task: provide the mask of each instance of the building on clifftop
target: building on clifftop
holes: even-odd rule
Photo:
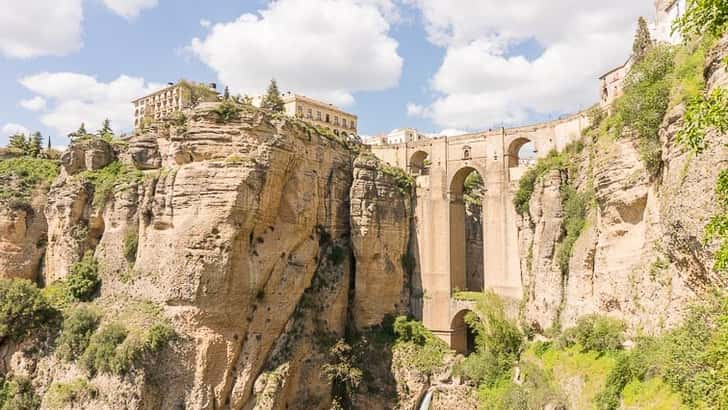
[[[285,105],[285,112],[288,116],[298,118],[315,125],[331,131],[337,135],[348,136],[357,135],[358,118],[356,115],[348,113],[333,105],[308,97],[288,92],[280,95]],[[253,106],[260,107],[264,96],[258,96],[253,99]]]
[[[673,44],[678,44],[683,40],[680,32],[672,33],[672,27],[675,20],[684,14],[687,7],[686,0],[655,0],[655,8],[656,10],[655,23],[653,31],[653,38],[657,41]]]
[[[220,98],[217,92],[215,83],[205,84],[200,84],[184,80],[175,83],[168,83],[167,87],[146,96],[137,99],[131,102],[134,106],[134,130],[141,129],[151,122],[160,120],[168,117],[174,113],[190,107],[197,103],[205,101],[216,101]]]

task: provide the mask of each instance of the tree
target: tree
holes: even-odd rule
[[[653,43],[650,34],[647,22],[643,17],[639,17],[638,22],[638,27],[636,32],[634,41],[633,46],[633,57],[634,63],[638,63],[643,60],[648,50],[652,47]]]
[[[225,86],[223,97],[224,100],[229,100],[230,98],[229,86]]]
[[[721,36],[728,27],[728,5],[726,0],[688,0],[685,13],[674,21],[672,28],[674,32],[678,31],[682,34],[687,37],[699,36],[707,33],[717,37]]]
[[[41,132],[34,132],[28,140],[28,148],[27,155],[38,158],[42,154],[43,150],[43,138]]]
[[[285,106],[280,94],[276,80],[272,79],[268,88],[266,95],[263,99],[260,108],[271,112],[276,112],[280,113],[285,111]]]
[[[73,132],[68,135],[70,139],[84,138],[84,137],[88,136],[88,133],[85,127],[85,125],[86,124],[82,123],[77,131]]]
[[[98,136],[103,139],[108,140],[113,139],[114,135],[113,131],[111,127],[111,123],[109,119],[108,118],[104,120],[102,124],[102,128],[98,131]]]
[[[10,136],[8,147],[10,150],[22,155],[26,155],[28,151],[30,143],[30,139],[25,136],[25,134],[19,133]]]

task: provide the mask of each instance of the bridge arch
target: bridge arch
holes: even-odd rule
[[[475,351],[475,330],[469,326],[466,321],[466,316],[469,314],[474,314],[470,309],[462,309],[453,318],[451,322],[451,329],[450,348],[459,353],[467,356]]]
[[[471,203],[466,205],[466,200],[471,202],[474,198],[466,196],[466,182],[471,175],[478,177],[479,183],[482,184],[484,173],[474,165],[466,165],[459,169],[452,177],[450,183],[449,220],[450,234],[449,238],[450,258],[450,287],[451,293],[458,291],[482,291],[484,284],[484,250],[482,240],[483,236],[482,213],[482,206]],[[468,241],[469,237],[479,238],[479,242]]]
[[[409,159],[409,170],[411,174],[416,175],[426,175],[427,171],[429,168],[428,160],[429,162],[429,155],[426,151],[422,150],[418,150],[411,155]]]

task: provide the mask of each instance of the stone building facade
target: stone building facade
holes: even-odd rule
[[[217,99],[216,85],[212,83],[208,85],[193,83],[183,80],[176,83],[169,83],[167,87],[146,96],[137,99],[131,102],[134,106],[134,129],[141,129],[149,121],[157,121],[191,106],[196,99],[206,100]]]
[[[601,94],[600,105],[603,107],[608,107],[619,97],[623,94],[623,83],[632,66],[632,58],[630,57],[624,64],[611,70],[600,77],[600,86]]]
[[[682,40],[682,36],[677,32],[672,34],[672,26],[674,21],[679,17],[683,15],[687,7],[686,0],[656,0],[655,3],[656,12],[655,23],[653,34],[655,40],[672,44],[679,44]]]
[[[346,112],[333,105],[304,96],[291,93],[287,93],[282,95],[287,115],[296,117],[330,130],[336,134],[345,135],[357,135],[358,118],[357,116]]]

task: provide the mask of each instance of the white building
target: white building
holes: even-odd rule
[[[655,40],[672,44],[679,44],[682,40],[682,36],[678,33],[672,33],[672,26],[675,20],[684,14],[686,9],[686,0],[655,0],[655,6],[656,10],[655,23],[652,34]]]

